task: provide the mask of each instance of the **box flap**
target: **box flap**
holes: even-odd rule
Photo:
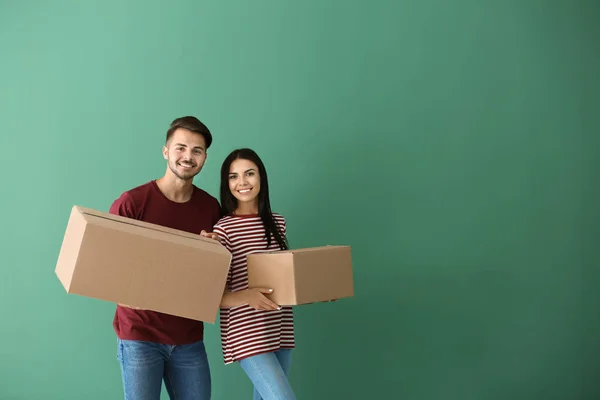
[[[333,249],[350,247],[351,246],[335,245],[326,245],[324,246],[314,247],[308,248],[304,248],[284,250],[274,250],[265,252],[257,253],[255,254],[300,254],[309,252],[320,251],[325,251]]]
[[[100,211],[76,205],[73,208],[77,209],[82,215],[88,215],[113,221],[140,227],[174,235],[191,239],[203,241],[212,245],[223,247],[220,243],[212,239],[204,237],[199,234],[195,234],[188,232],[166,227],[156,224],[151,223],[122,216]]]

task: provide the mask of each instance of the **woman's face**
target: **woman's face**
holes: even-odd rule
[[[229,188],[234,197],[238,200],[239,203],[258,203],[258,195],[260,191],[260,177],[258,167],[251,161],[243,159],[236,159],[231,163],[229,171]]]

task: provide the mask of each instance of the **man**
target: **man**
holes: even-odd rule
[[[204,327],[202,322],[156,312],[134,308],[119,304],[116,309],[113,326],[118,338],[118,358],[121,368],[125,400],[159,400],[163,379],[171,400],[205,400],[210,398],[211,388],[211,376],[203,340]],[[210,232],[220,216],[220,207],[216,199],[193,184],[193,179],[201,170],[207,158],[207,151],[212,142],[212,136],[208,128],[195,117],[188,116],[176,119],[172,122],[167,132],[163,155],[167,162],[166,172],[161,178],[148,182],[123,193],[111,206],[110,213],[136,219],[217,239],[215,234]]]

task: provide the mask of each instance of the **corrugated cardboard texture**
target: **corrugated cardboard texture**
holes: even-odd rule
[[[252,254],[248,256],[248,264],[249,286],[271,288],[275,291],[268,298],[280,305],[297,305],[343,298],[354,296],[353,273],[352,269],[351,248],[347,246],[323,246],[313,248]]]
[[[55,270],[57,276],[68,293],[142,308],[212,323],[215,321],[225,284],[232,255],[217,242],[194,234],[75,206],[72,210]]]
[[[261,253],[264,257],[256,257],[260,254],[252,254],[247,256],[248,267],[249,287],[253,288],[258,287],[262,288],[273,289],[273,293],[266,296],[270,299],[280,305],[290,305],[297,304],[294,271],[293,257],[292,253],[285,252],[279,253]]]

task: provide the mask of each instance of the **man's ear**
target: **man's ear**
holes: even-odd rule
[[[163,146],[162,151],[163,157],[166,161],[168,158],[168,150],[167,146]]]

